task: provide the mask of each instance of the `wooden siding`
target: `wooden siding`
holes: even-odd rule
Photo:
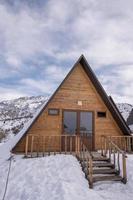
[[[84,70],[80,64],[78,64],[71,74],[69,76],[61,87],[49,103],[47,107],[35,122],[30,129],[27,134],[46,135],[58,135],[62,134],[62,113],[63,109],[91,111],[95,112],[94,113],[94,143],[95,149],[101,148],[100,147],[100,137],[101,135],[112,136],[116,136],[123,135],[123,134],[116,123],[108,109],[103,102],[101,98],[95,89]],[[16,146],[14,150],[16,152],[22,152],[24,151],[25,143],[25,137],[23,137]],[[55,108],[59,109],[59,115],[54,116],[52,115],[48,115],[48,109],[50,108]],[[98,118],[97,115],[97,111],[106,111],[107,115],[106,118]],[[82,101],[82,105],[78,105],[78,101]]]

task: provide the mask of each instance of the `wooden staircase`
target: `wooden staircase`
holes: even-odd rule
[[[82,147],[80,152],[77,157],[81,165],[82,169],[85,174],[85,176],[89,182],[89,187],[92,188],[93,188],[93,184],[100,181],[116,181],[123,182],[124,184],[127,182],[126,165],[126,157],[125,153],[118,148],[112,141],[108,141],[108,148],[104,148],[104,150],[99,153],[97,152],[89,152],[84,144],[82,142],[81,145]],[[121,156],[122,166],[120,166],[120,165],[120,158]],[[107,147],[107,142],[105,146]]]
[[[118,175],[121,173],[115,168],[115,165],[110,162],[109,158],[102,156],[101,155],[97,153],[97,156],[95,156],[96,152],[95,154],[91,153],[92,155],[92,169],[93,167],[92,173],[92,177],[93,183],[100,181],[123,181],[123,180],[122,176]],[[87,165],[87,161],[81,159],[80,162],[83,170],[85,174],[85,176],[89,181],[89,166]],[[90,186],[91,188],[91,185]]]

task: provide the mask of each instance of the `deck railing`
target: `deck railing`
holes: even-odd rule
[[[36,153],[36,156],[39,156],[39,154],[43,155],[48,154],[65,153],[65,154],[70,153],[68,154],[77,153],[75,152],[79,151],[80,145],[80,137],[79,137],[76,135],[53,135],[49,136],[32,135],[30,134],[26,136],[25,154],[26,157],[30,156],[33,157]]]
[[[102,143],[101,152],[102,156],[105,156],[109,158],[110,162],[112,162],[116,168],[117,169],[117,173],[120,174],[120,172],[123,179],[123,183],[126,183],[127,181],[127,174],[126,163],[126,159],[127,157],[125,152],[118,147],[116,143],[114,143],[113,139],[112,141],[112,137],[107,137],[103,136],[101,139],[101,145]]]
[[[122,150],[125,152],[129,153],[133,153],[133,136],[106,136],[106,138],[111,139],[111,141],[115,144]],[[101,140],[103,140],[103,137],[101,137]],[[101,141],[101,144],[103,144],[103,141]]]

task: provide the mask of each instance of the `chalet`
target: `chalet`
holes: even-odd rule
[[[31,151],[46,151],[46,149],[50,151],[66,151],[71,148],[72,151],[75,151],[76,141],[74,137],[75,136],[79,137],[85,135],[84,140],[86,145],[88,149],[92,151],[97,150],[101,148],[101,136],[130,136],[130,130],[122,116],[116,106],[112,98],[108,96],[94,73],[83,55],[81,55],[68,74],[54,93],[44,105],[24,130],[19,139],[15,144],[12,150],[17,153],[21,152],[25,152],[26,145],[28,145],[26,151],[30,150]]]

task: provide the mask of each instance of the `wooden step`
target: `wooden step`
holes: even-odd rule
[[[95,157],[94,156],[93,161],[105,161],[109,162],[111,160],[109,158],[105,157]]]
[[[109,168],[107,169],[113,168],[114,169],[115,168],[114,164],[113,164],[109,162],[93,162],[93,169],[102,168]],[[87,168],[87,166],[90,167],[85,163],[87,162],[83,163],[85,162],[81,162],[81,165],[83,169]]]
[[[93,170],[93,174],[118,174],[118,171],[115,169],[109,169],[111,168],[105,169],[101,168],[99,169],[95,169]]]
[[[109,162],[111,160],[109,158],[105,157],[96,157],[91,160],[96,161],[104,161]],[[80,162],[85,161],[86,163],[86,159],[80,158]]]
[[[111,174],[118,175],[119,174],[118,170],[109,168],[103,168],[105,169],[101,168],[95,168],[94,170],[93,168],[93,172],[94,176],[96,174]],[[83,170],[86,176],[87,174],[88,176],[88,172],[89,173],[87,168],[84,168]]]
[[[93,182],[102,181],[122,181],[123,180],[122,177],[117,175],[118,176],[114,175],[111,175],[113,176],[97,176],[93,177]]]
[[[107,167],[114,168],[115,167],[114,164],[107,162],[94,162],[93,165],[93,167]]]

